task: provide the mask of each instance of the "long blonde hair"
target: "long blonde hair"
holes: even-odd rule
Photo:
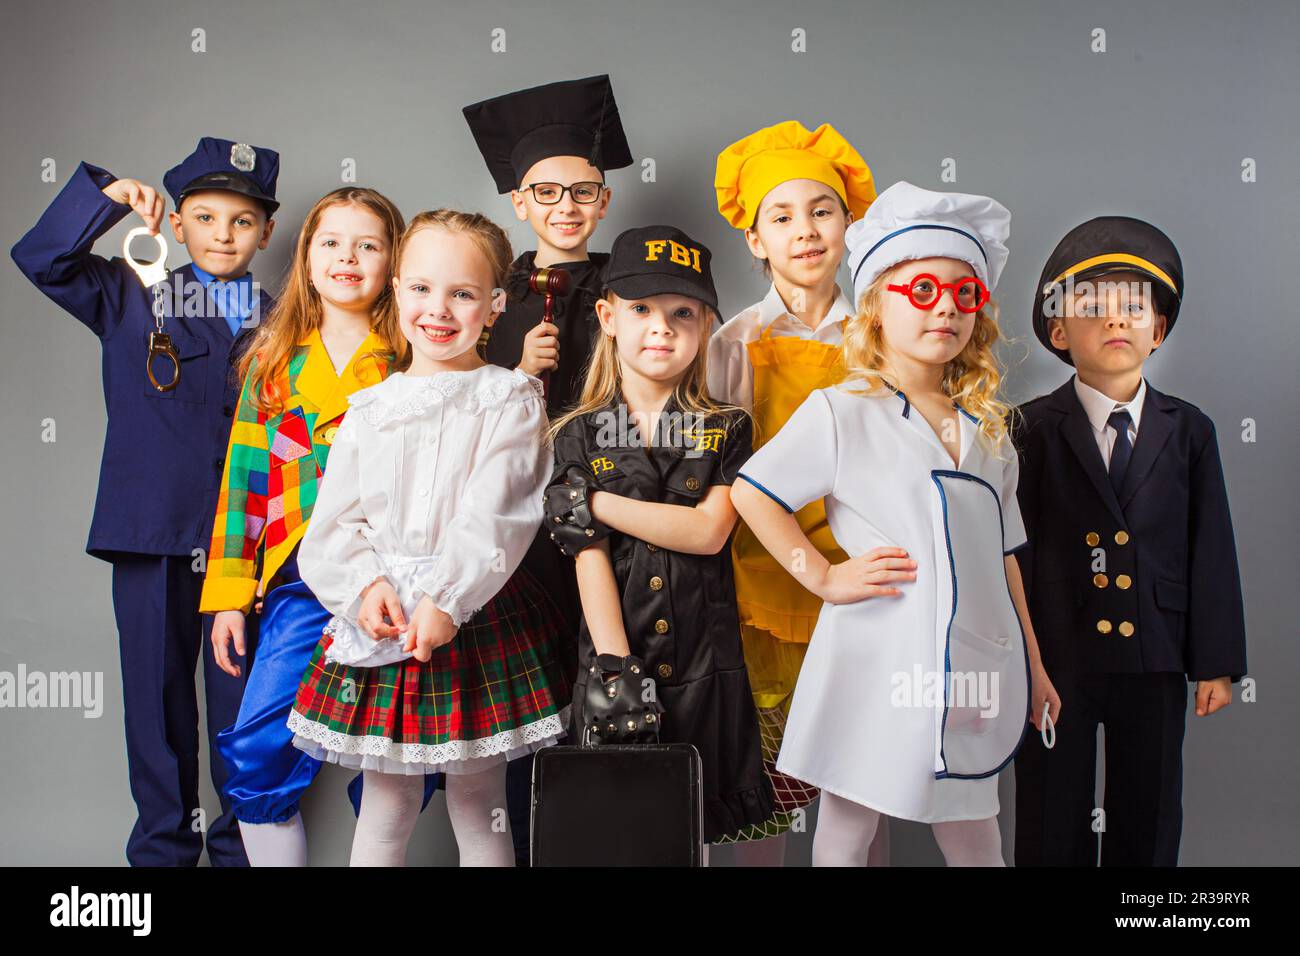
[[[248,375],[247,390],[257,409],[268,414],[278,413],[288,396],[280,394],[275,382],[303,340],[323,322],[323,311],[320,296],[311,282],[309,256],[312,240],[325,210],[334,206],[356,205],[373,212],[383,223],[386,243],[391,251],[389,270],[380,293],[372,307],[372,329],[385,344],[386,351],[376,351],[358,359],[379,362],[404,356],[409,347],[400,332],[391,281],[396,262],[395,243],[405,228],[402,214],[389,199],[374,189],[350,186],[336,189],[318,200],[309,213],[298,235],[284,289],[240,359],[239,374],[242,381]]]
[[[445,208],[422,212],[415,216],[397,241],[393,259],[393,272],[397,275],[402,255],[413,236],[424,229],[442,228],[468,237],[484,257],[492,274],[494,298],[504,288],[513,258],[510,242],[504,230],[489,218],[479,213],[467,213]],[[403,371],[409,368],[413,357],[408,348],[392,367],[392,371]]]
[[[602,328],[597,334],[597,339],[588,364],[583,388],[578,403],[550,426],[547,436],[550,441],[572,420],[607,407],[619,398],[622,382],[622,372],[614,336],[605,334]],[[702,334],[696,356],[674,387],[673,397],[682,412],[702,419],[743,409],[714,401],[709,394],[707,383],[708,353],[708,333],[715,314],[706,306],[699,319],[702,326]],[[611,307],[615,306],[615,295],[607,289],[604,298]]]
[[[945,365],[941,385],[953,401],[978,419],[978,429],[997,451],[1008,434],[1008,418],[1013,406],[997,398],[1003,371],[993,351],[993,345],[1002,338],[997,321],[998,306],[991,300],[976,313],[974,331],[963,350]],[[900,263],[877,277],[859,298],[856,314],[847,323],[842,340],[845,363],[848,371],[843,384],[849,390],[873,395],[900,390],[897,378],[888,368],[881,318],[885,287],[906,263]]]

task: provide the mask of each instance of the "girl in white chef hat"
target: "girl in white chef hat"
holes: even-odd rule
[[[1060,703],[1041,664],[1013,551],[1027,544],[1016,496],[1018,461],[1007,434],[1008,406],[996,397],[1001,376],[992,349],[1000,335],[990,295],[1006,262],[1010,215],[990,197],[929,191],[902,181],[883,192],[845,236],[857,313],[844,333],[846,381],[812,392],[781,431],[748,461],[732,491],[735,506],[766,548],[824,603],[796,688],[777,769],[822,789],[813,850],[814,865],[862,865],[882,814],[929,823],[949,865],[1002,865],[996,775],[1014,758],[1030,720],[1040,726],[1045,702],[1055,719]],[[801,533],[793,512],[823,498],[830,528],[850,560],[831,565]]]

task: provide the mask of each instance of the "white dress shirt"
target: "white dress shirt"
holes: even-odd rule
[[[522,372],[489,365],[472,371],[413,376],[401,372],[349,396],[350,407],[339,426],[298,559],[300,575],[322,605],[335,616],[326,630],[334,637],[327,659],[357,666],[377,666],[409,658],[396,639],[376,641],[357,627],[361,591],[381,576],[393,583],[407,617],[426,594],[458,625],[465,623],[502,588],[522,560],[543,518],[542,494],[549,477],[550,454],[543,439],[547,420],[540,381]]]
[[[842,339],[841,321],[855,314],[848,299],[836,286],[836,296],[830,308],[814,330],[788,311],[774,283],[762,301],[730,319],[711,337],[708,349],[708,386],[711,397],[716,401],[737,405],[751,411],[753,407],[753,371],[747,350],[748,343],[758,339],[764,330],[770,329],[770,335],[776,337],[794,337],[819,341],[838,346]]]
[[[1074,378],[1075,390],[1089,420],[1105,466],[1109,470],[1111,456],[1117,436],[1116,430],[1108,424],[1109,415],[1118,410],[1127,410],[1132,421],[1128,429],[1131,447],[1136,441],[1146,389],[1145,379],[1142,379],[1135,397],[1128,402],[1117,402],[1098,390],[1082,382],[1076,374]]]

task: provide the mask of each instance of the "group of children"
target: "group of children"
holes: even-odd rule
[[[1201,715],[1225,706],[1245,669],[1244,624],[1232,529],[1212,422],[1199,410],[1146,384],[1142,365],[1171,331],[1184,293],[1179,255],[1160,230],[1136,219],[1105,217],[1078,226],[1051,255],[1036,294],[1034,333],[1077,373],[1055,393],[1015,410],[1000,398],[999,316],[991,297],[1007,260],[1010,213],[992,198],[896,184],[877,195],[868,163],[836,129],[781,122],[735,142],[717,157],[717,205],[772,281],[763,300],[722,323],[707,246],[669,225],[628,229],[604,256],[587,247],[612,198],[604,174],[633,162],[607,75],[509,93],[463,110],[496,185],[537,235],[537,249],[514,259],[504,230],[482,215],[437,209],[409,221],[375,190],[345,186],[318,200],[301,228],[279,300],[251,296],[250,259],[272,236],[278,157],[269,149],[210,138],[166,177],[172,231],[194,260],[152,290],[92,244],[133,209],[157,232],[165,202],[151,187],[84,164],[12,255],[27,277],[101,337],[109,427],[89,551],[113,562],[132,790],[140,814],[127,851],[132,864],[191,865],[199,858],[195,662],[204,633],[208,721],[223,815],[205,830],[213,864],[305,865],[308,852],[298,802],[325,760],[358,769],[353,865],[401,865],[422,805],[443,786],[463,866],[527,863],[530,755],[558,741],[593,745],[651,738],[694,745],[701,755],[705,841],[735,843],[741,863],[781,865],[787,831],[817,799],[814,865],[887,864],[889,816],[929,823],[949,865],[1002,865],[997,774],[1016,758],[1016,862],[1087,865],[1102,863],[1176,864],[1181,823],[1181,750],[1188,679]],[[1105,826],[1094,811],[1095,730],[1106,726]]]

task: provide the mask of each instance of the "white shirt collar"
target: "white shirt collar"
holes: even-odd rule
[[[767,294],[759,305],[759,332],[765,329],[784,316],[786,321],[782,325],[782,331],[791,328],[804,330],[806,335],[809,331],[807,327],[801,320],[790,314],[777,289],[775,283],[772,283]],[[812,334],[820,333],[827,325],[837,324],[846,317],[852,317],[854,313],[847,296],[836,286],[836,296],[829,310],[815,329],[811,330]]]
[[[1122,408],[1128,411],[1132,420],[1132,431],[1137,432],[1140,426],[1140,420],[1146,392],[1146,385],[1144,377],[1133,399],[1125,403],[1117,402],[1098,390],[1082,382],[1076,374],[1074,378],[1075,391],[1094,430],[1101,434],[1107,426],[1109,417],[1115,410]]]

